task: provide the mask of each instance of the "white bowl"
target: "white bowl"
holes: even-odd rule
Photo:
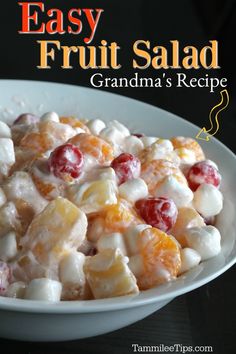
[[[224,208],[218,219],[217,223],[222,235],[222,252],[216,257],[204,262],[194,269],[173,282],[142,292],[136,296],[127,296],[101,300],[64,302],[53,304],[43,302],[5,298],[0,297],[0,337],[23,340],[38,341],[58,341],[84,338],[109,332],[126,326],[147,316],[165,305],[174,298],[203,285],[217,277],[233,265],[236,260],[236,248],[235,244],[236,234],[236,190],[235,186],[236,174],[236,158],[232,152],[217,140],[213,138],[210,142],[202,142],[201,144],[208,157],[217,163],[223,176],[222,189],[224,196]],[[180,118],[163,110],[135,100],[97,90],[67,85],[43,82],[38,82],[7,80],[0,80],[0,119],[9,122],[19,114],[27,111],[39,114],[53,110],[62,115],[67,114],[74,114],[88,119],[100,118],[106,121],[113,119],[117,119],[129,126],[131,131],[143,132],[147,135],[169,137],[176,135],[195,137],[199,128]]]

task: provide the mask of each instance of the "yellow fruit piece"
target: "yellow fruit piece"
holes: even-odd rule
[[[84,240],[87,228],[87,219],[85,214],[77,207],[72,203],[66,199],[59,197],[58,198],[50,202],[44,210],[34,218],[28,229],[27,233],[21,241],[21,245],[23,246],[23,251],[27,250],[31,250],[37,260],[43,264],[50,264],[50,262],[61,258],[65,251],[71,248],[78,248]]]
[[[196,159],[196,161],[201,161],[205,159],[205,156],[203,151],[201,147],[197,141],[192,138],[186,137],[173,137],[171,140],[172,143],[174,147],[174,149],[185,148],[193,151],[195,155]]]
[[[87,279],[95,299],[107,298],[112,297],[125,295],[132,294],[137,294],[139,290],[137,286],[135,277],[127,265],[126,258],[117,250],[107,249],[100,252],[96,255],[92,257],[87,258],[84,269],[85,273]]]
[[[200,227],[205,225],[203,219],[196,210],[190,207],[183,207],[178,209],[178,214],[176,222],[170,233],[175,237],[182,247],[187,247],[187,243],[185,237],[185,233],[188,228],[195,227]]]
[[[148,289],[152,287],[172,280],[176,278],[181,265],[181,260],[179,247],[177,243],[174,238],[170,236],[158,229],[154,228],[147,228],[141,232],[139,241],[139,245],[140,253],[142,257],[143,266],[143,270],[142,274],[138,278],[138,284],[139,288],[143,290]]]
[[[117,192],[117,188],[115,183],[111,180],[98,180],[96,181],[83,183],[82,185],[74,185],[68,188],[68,195],[70,200],[79,207],[86,213],[98,212],[104,209],[104,207],[117,203],[117,198],[116,196]]]

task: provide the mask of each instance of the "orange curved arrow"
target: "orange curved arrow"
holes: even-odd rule
[[[220,91],[221,99],[220,103],[219,103],[212,108],[209,115],[209,120],[211,125],[209,129],[207,131],[206,127],[204,127],[200,130],[196,136],[196,139],[207,141],[209,141],[211,137],[215,135],[218,131],[220,126],[219,125],[218,117],[219,113],[225,109],[228,106],[229,102],[229,95],[227,89],[223,89],[225,90]]]

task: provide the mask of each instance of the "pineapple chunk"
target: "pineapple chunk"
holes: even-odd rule
[[[125,295],[138,293],[139,291],[138,287],[136,283],[136,279],[131,271],[127,265],[128,258],[123,256],[117,248],[116,250],[110,249],[105,249],[96,255],[92,257],[87,257],[84,268],[85,274],[93,294],[96,299],[102,298],[106,298]]]
[[[27,233],[21,241],[21,245],[23,246],[23,251],[31,250],[35,257],[41,264],[50,265],[57,263],[68,250],[72,248],[78,248],[82,243],[85,237],[87,228],[87,219],[85,214],[78,208],[68,200],[60,197],[50,202],[44,210],[34,218],[28,229]]]
[[[117,203],[117,198],[116,196],[117,192],[117,188],[113,180],[98,180],[91,182],[86,182],[80,185],[74,185],[70,187],[68,191],[69,199],[86,213],[98,212],[104,209],[105,206],[115,204]]]

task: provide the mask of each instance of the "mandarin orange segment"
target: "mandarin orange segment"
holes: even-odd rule
[[[201,147],[197,141],[192,138],[186,137],[174,137],[170,139],[174,147],[174,149],[185,148],[190,150],[194,152],[196,159],[196,161],[201,161],[205,159],[205,156],[203,151]]]
[[[138,223],[142,222],[142,220],[125,200],[120,200],[117,204],[107,207],[103,214],[105,224],[105,228],[110,231],[118,232],[122,232],[128,228],[129,226],[138,224]]]
[[[46,179],[41,179],[33,173],[31,175],[35,185],[40,194],[48,200],[53,200],[53,199],[61,194],[57,184],[53,184],[46,181],[44,180]]]
[[[67,124],[74,128],[78,128],[83,129],[85,133],[90,133],[89,128],[80,120],[72,116],[65,116],[61,117],[60,118],[60,123]]]
[[[31,132],[27,134],[21,139],[20,146],[20,147],[32,150],[38,153],[41,153],[53,148],[53,139],[49,134],[45,133],[44,135],[38,132]]]
[[[185,233],[188,228],[195,227],[199,227],[204,226],[204,221],[203,219],[196,210],[190,207],[183,207],[178,209],[178,214],[176,222],[173,228],[172,228],[170,232],[177,240],[181,245],[183,247],[187,247],[187,243],[185,237]]]
[[[38,124],[38,132],[29,132],[22,138],[20,142],[20,146],[24,148],[31,149],[39,153],[42,153],[52,149],[57,146],[62,144],[75,135],[75,131],[70,125],[58,123],[53,121],[43,121]]]
[[[78,146],[81,151],[97,159],[100,164],[110,163],[113,159],[113,149],[111,145],[102,139],[96,136],[91,135],[91,134],[82,133],[75,136],[69,140],[69,143]]]
[[[87,219],[84,213],[72,203],[66,199],[60,197],[50,202],[44,210],[40,214],[36,215],[31,223],[25,236],[21,241],[21,245],[23,246],[23,251],[31,250],[38,261],[43,264],[48,265],[57,260],[59,261],[61,257],[69,248],[78,247],[84,240],[87,228]]]
[[[139,248],[143,263],[143,273],[138,278],[138,282],[139,288],[143,290],[148,289],[159,284],[161,284],[176,278],[181,265],[181,261],[180,252],[178,245],[174,238],[159,230],[155,228],[147,228],[141,232],[139,242]]]
[[[98,240],[101,235],[107,234],[115,232],[123,232],[130,226],[139,224],[144,223],[142,219],[138,216],[136,212],[129,204],[129,203],[124,200],[118,200],[119,203],[105,207],[104,210],[89,217],[89,226],[87,234],[88,239],[93,242]]]
[[[15,205],[19,215],[19,219],[21,223],[23,233],[25,233],[35,214],[35,212],[31,205],[29,203],[22,199],[16,199],[14,202]]]
[[[170,161],[161,159],[159,160],[154,160],[150,162],[147,162],[142,165],[141,172],[141,177],[146,183],[151,194],[154,193],[159,184],[166,176],[171,175],[175,175],[176,178],[183,183],[187,184],[187,182],[183,174],[176,164]]]
[[[31,167],[30,171],[32,179],[38,191],[44,198],[48,200],[52,200],[55,198],[59,196],[63,196],[65,187],[61,180],[53,176],[50,172],[48,168],[48,160],[44,158],[39,158],[34,161],[34,162]]]
[[[128,267],[124,256],[120,254],[118,250],[107,249],[100,252],[96,255],[92,257],[87,258],[84,269],[85,273],[87,279],[95,299],[105,298],[126,295],[131,294],[138,293],[138,288],[136,283],[136,279]]]

